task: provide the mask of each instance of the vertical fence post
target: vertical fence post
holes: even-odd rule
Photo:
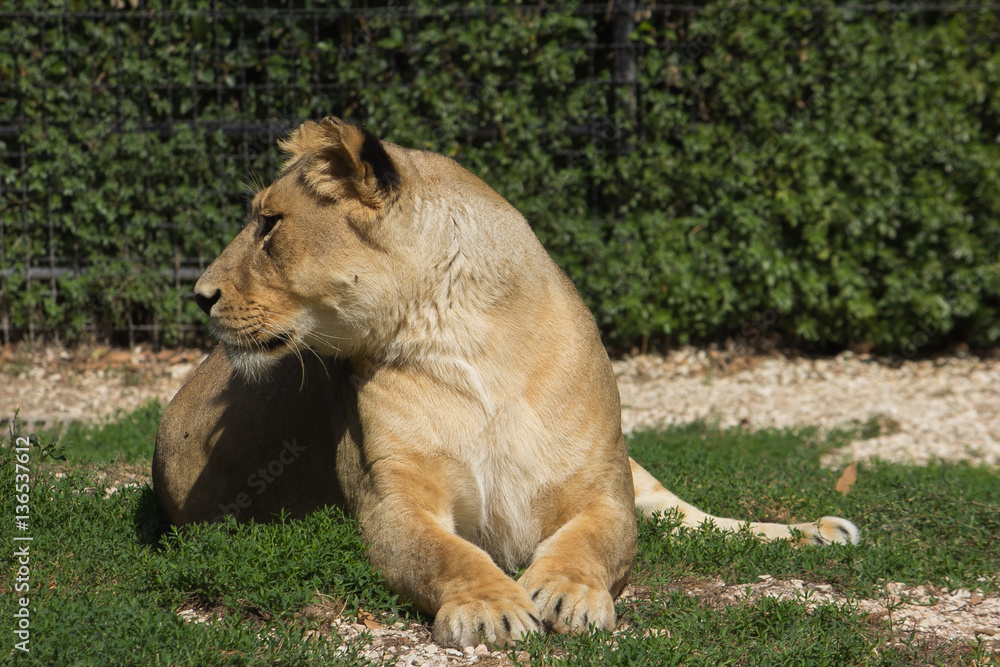
[[[49,281],[50,297],[55,305],[59,303],[58,285],[56,265],[57,264],[56,253],[56,231],[52,208],[52,200],[53,188],[50,184],[45,191],[47,217],[48,221],[49,249],[48,256],[50,272]],[[57,327],[53,329],[52,335],[57,345],[61,344],[61,338],[59,328]]]
[[[7,274],[6,269],[8,268],[6,256],[5,220],[4,213],[6,207],[0,204],[0,270],[0,304],[0,327],[3,333],[3,344],[6,345],[10,343],[9,319],[8,311],[9,307],[9,303],[6,296],[7,292]],[[5,192],[2,179],[0,179],[0,202],[5,202]]]
[[[635,131],[637,107],[636,84],[636,52],[631,40],[634,29],[635,0],[615,0],[613,8],[614,15],[613,22],[614,85],[615,97],[619,120],[625,126],[617,128],[616,139],[616,148],[620,155],[631,150]]]
[[[26,145],[22,137],[20,143],[20,174],[22,194],[21,208],[24,237],[26,239],[24,255],[24,266],[26,291],[30,292],[32,284],[31,265],[31,225],[29,221],[28,209],[29,195],[27,185],[27,166],[28,162]],[[27,310],[28,320],[28,335],[29,343],[33,346],[35,342],[35,329],[34,322],[35,304],[28,304]]]

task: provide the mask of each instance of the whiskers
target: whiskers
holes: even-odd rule
[[[346,337],[336,336],[317,330],[314,326],[310,326],[308,333],[309,338],[317,340],[332,350],[331,356],[342,358],[356,351],[357,345],[353,339]],[[270,312],[278,316],[282,316],[286,319],[290,319],[297,314],[280,308],[271,308]],[[303,348],[308,350],[321,359],[323,358],[317,351],[310,346],[304,344],[300,339]]]
[[[243,378],[247,384],[260,384],[271,380],[271,372],[278,360],[274,358],[267,357],[247,349],[225,344],[225,350],[227,358],[239,376]]]
[[[211,326],[213,332],[225,345],[226,355],[235,370],[247,381],[253,383],[265,382],[271,380],[271,372],[283,355],[276,355],[273,343],[275,339],[280,340],[284,346],[295,347],[294,338],[289,334],[269,326],[263,312],[257,310],[252,315],[239,317],[236,321],[237,326],[221,326],[213,319]]]
[[[265,186],[265,182],[262,174],[254,166],[250,166],[249,171],[236,177],[237,181],[242,188],[248,202],[252,201],[257,192],[261,191]]]
[[[282,330],[277,330],[265,324],[262,323],[260,331],[268,335],[281,341],[288,350],[298,359],[301,371],[300,392],[304,389],[306,385],[307,374],[305,362],[303,356],[303,351],[307,351],[316,356],[328,379],[330,379],[324,360],[318,353],[310,347],[304,344],[295,337],[294,333]]]
[[[260,304],[252,302],[234,312],[220,314],[225,325],[220,324],[213,318],[212,329],[216,336],[226,344],[227,357],[238,373],[250,382],[270,381],[273,370],[284,356],[291,354],[297,357],[301,371],[300,390],[305,388],[307,381],[307,366],[304,355],[312,354],[321,365],[328,381],[330,378],[325,351],[332,350],[333,356],[342,357],[354,351],[357,347],[356,341],[316,330],[302,313],[285,306],[263,308]],[[304,341],[308,337],[313,343],[318,344],[323,353]]]

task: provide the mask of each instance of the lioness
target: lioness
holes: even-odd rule
[[[179,522],[212,518],[228,507],[250,509],[255,483],[273,491],[270,502],[304,511],[325,502],[341,502],[360,519],[372,564],[383,572],[389,586],[435,617],[433,636],[441,644],[507,643],[534,631],[576,632],[615,625],[614,599],[625,585],[636,551],[636,507],[647,514],[676,507],[690,527],[709,521],[732,530],[743,522],[710,516],[679,500],[628,457],[621,430],[619,393],[594,320],[569,280],[550,259],[521,215],[494,190],[448,158],[383,142],[361,127],[331,117],[302,125],[280,145],[289,158],[276,182],[255,194],[248,225],[199,279],[194,294],[226,351],[214,353],[171,404],[160,427],[153,482],[172,519]],[[830,517],[794,527],[806,543],[857,542],[858,531],[849,521]],[[752,528],[767,539],[792,537],[788,525],[753,523]],[[249,474],[240,457],[271,462]],[[528,566],[518,581],[504,573]]]

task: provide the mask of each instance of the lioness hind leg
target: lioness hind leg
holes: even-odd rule
[[[531,565],[519,580],[536,605],[547,630],[559,633],[586,631],[591,626],[601,629],[613,629],[615,620],[614,600],[626,583],[631,564],[636,553],[635,514],[631,509],[618,507],[613,500],[601,498],[574,517],[540,545]]]
[[[634,487],[636,508],[646,516],[672,509],[678,510],[684,526],[697,527],[709,522],[721,529],[735,532],[748,525],[752,531],[765,540],[786,539],[798,539],[799,545],[858,544],[861,533],[853,523],[843,518],[826,516],[816,521],[789,525],[774,523],[751,522],[712,516],[685,502],[669,491],[647,471],[630,458]]]

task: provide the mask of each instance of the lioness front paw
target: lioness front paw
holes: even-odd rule
[[[546,630],[561,633],[574,633],[588,630],[590,626],[608,630],[613,629],[615,620],[614,603],[609,591],[603,588],[578,583],[565,576],[557,576],[546,579],[532,575],[530,570],[518,581],[525,587],[538,609],[544,626]]]
[[[522,639],[527,633],[540,631],[542,627],[536,607],[522,589],[518,588],[518,593],[509,598],[473,598],[447,603],[437,611],[433,628],[433,640],[439,644],[462,647],[486,643],[496,645],[506,645]]]

